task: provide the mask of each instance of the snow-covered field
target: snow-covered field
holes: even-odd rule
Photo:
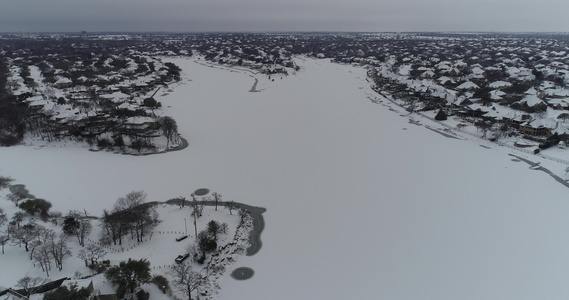
[[[264,75],[256,75],[258,92],[249,92],[255,81],[250,72],[230,71],[197,63],[192,59],[176,59],[187,79],[170,93],[158,99],[165,108],[164,114],[176,118],[181,135],[189,140],[190,147],[182,151],[139,157],[87,151],[77,146],[22,146],[0,149],[0,176],[9,176],[26,185],[30,192],[53,203],[53,210],[84,209],[99,216],[104,208],[111,208],[116,199],[133,190],[145,190],[150,200],[162,201],[180,196],[188,197],[197,188],[205,187],[224,195],[224,200],[232,200],[266,208],[263,247],[258,254],[240,259],[234,267],[244,266],[254,268],[255,277],[244,281],[232,280],[227,271],[219,299],[561,299],[569,293],[569,189],[542,172],[530,169],[527,163],[512,160],[510,152],[540,163],[561,176],[566,166],[479,140],[449,138],[409,122],[405,112],[386,101],[377,106],[368,99],[372,94],[363,69],[316,60],[298,58],[298,64],[304,67],[294,75],[269,81]],[[16,281],[5,268],[0,254],[0,280]],[[436,128],[437,124],[415,117],[422,124]]]

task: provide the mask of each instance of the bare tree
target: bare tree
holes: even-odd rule
[[[63,227],[63,231],[67,234],[76,236],[79,244],[84,247],[84,240],[87,235],[92,231],[92,226],[86,212],[84,217],[79,211],[70,211],[66,217],[65,216]]]
[[[90,261],[91,264],[94,265],[98,262],[98,260],[103,258],[107,253],[103,248],[97,245],[93,244],[89,244],[86,248],[79,251],[78,257],[86,261]]]
[[[18,229],[20,226],[20,224],[24,219],[26,215],[24,212],[19,211],[15,213],[14,214],[11,219],[11,223],[12,221],[17,227]]]
[[[181,208],[185,207],[185,203],[186,199],[185,197],[179,196],[178,198],[180,201],[180,208]]]
[[[220,205],[222,202],[222,195],[216,192],[214,192],[213,194],[212,192],[212,197],[215,202],[215,210],[217,211],[218,206],[218,202]]]
[[[104,211],[102,239],[106,241],[113,241],[114,244],[118,243],[122,245],[122,236],[130,232],[132,238],[140,242],[144,241],[145,235],[150,232],[159,222],[157,213],[154,207],[144,202],[147,194],[142,191],[132,191],[124,197],[118,198],[112,212]]]
[[[197,262],[199,258],[200,251],[197,246],[196,244],[192,243],[186,249],[187,252],[192,258],[194,262]]]
[[[35,251],[35,252],[33,257],[34,261],[38,263],[42,270],[42,271],[46,272],[47,277],[49,277],[49,273],[51,270],[51,264],[52,260],[51,249],[49,245],[43,244]]]
[[[201,217],[203,213],[204,205],[203,203],[198,203],[195,199],[193,200],[192,211],[193,209],[192,213],[194,213],[197,218]]]
[[[62,232],[57,239],[53,238],[52,239],[50,244],[51,248],[50,250],[52,255],[60,272],[63,267],[63,262],[65,258],[71,256],[71,251],[67,243],[69,237]]]
[[[38,237],[40,230],[42,227],[34,223],[30,223],[17,228],[12,227],[10,234],[11,234],[13,243],[20,245],[24,244],[26,252],[30,251],[29,250],[29,243]]]
[[[138,206],[142,204],[146,201],[147,194],[143,191],[130,191],[126,196],[118,198],[115,204],[115,210],[131,210]]]
[[[116,244],[122,245],[122,239],[123,235],[127,233],[127,226],[126,219],[123,211],[117,211],[109,212],[106,210],[104,210],[101,225],[103,227],[103,231],[101,231],[101,236],[100,238],[102,243],[109,244],[112,242],[115,246]]]
[[[80,226],[78,230],[76,232],[76,236],[80,245],[83,246],[85,245],[85,240],[86,236],[90,234],[92,230],[92,226],[88,218],[82,218],[80,221]]]
[[[180,291],[187,295],[189,300],[192,300],[191,293],[204,284],[206,279],[202,275],[197,272],[193,270],[191,265],[187,263],[180,263],[173,266],[169,272],[174,278],[174,286]]]
[[[195,235],[196,237],[196,239],[198,234],[197,227],[197,209],[198,204],[197,202],[194,194],[191,194],[192,200],[193,198],[192,205],[192,212],[194,220]]]
[[[34,239],[29,243],[29,247],[30,251],[29,252],[29,256],[30,260],[33,260],[33,257],[35,253],[35,251],[38,247],[42,246],[42,242],[38,239]]]
[[[0,226],[3,226],[7,221],[8,220],[7,215],[1,207],[0,210]]]
[[[169,143],[174,140],[177,136],[178,128],[175,120],[169,116],[165,116],[158,119],[158,123],[162,129],[165,136],[166,136],[167,140],[167,148],[169,147]]]
[[[34,255],[35,250],[40,247],[45,245],[49,245],[52,242],[56,235],[55,231],[39,226],[37,229],[37,234],[36,238],[32,241],[30,243],[30,251],[29,256],[30,254],[30,260],[32,260]]]
[[[232,215],[232,209],[233,211],[236,207],[235,203],[232,199],[231,201],[229,201],[225,203],[226,207],[230,210],[230,215]]]
[[[19,279],[15,286],[22,289],[24,293],[25,296],[28,297],[37,292],[39,288],[40,287],[47,282],[47,279],[46,279],[39,277],[34,277],[26,276],[20,279]]]
[[[6,253],[4,251],[4,247],[10,239],[9,235],[1,235],[0,233],[0,244],[2,248],[2,254]]]
[[[227,223],[223,222],[220,226],[220,230],[219,228],[220,233],[227,234],[227,233],[229,229],[229,227]]]
[[[6,196],[6,199],[12,202],[17,206],[18,206],[19,201],[20,201],[26,198],[21,194],[19,193],[11,193]]]

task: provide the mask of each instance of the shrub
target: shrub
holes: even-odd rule
[[[132,141],[130,145],[131,148],[138,151],[139,152],[144,148],[150,149],[154,149],[155,147],[152,143],[142,139],[136,139]]]
[[[108,139],[104,138],[102,138],[97,140],[97,146],[102,149],[109,147],[112,147],[113,143],[111,143]]]
[[[149,300],[150,296],[149,298],[149,293],[143,290],[141,290],[136,293],[137,300]]]
[[[109,267],[109,265],[104,263],[97,263],[93,264],[90,264],[89,263],[88,268],[94,271],[98,274],[106,272]]]
[[[84,300],[88,299],[91,293],[88,289],[84,287],[79,289],[76,284],[70,286],[70,289],[66,286],[61,286],[51,291],[44,294],[43,300]]]
[[[153,108],[157,108],[161,107],[161,103],[157,101],[153,98],[150,97],[143,100],[143,105],[149,107]]]
[[[33,200],[28,200],[20,204],[20,208],[31,215],[39,215],[42,219],[46,219],[49,215],[49,210],[52,206],[51,203],[43,199],[31,199]]]
[[[122,147],[121,148],[125,146],[125,145],[122,135],[116,135],[118,136],[114,137],[114,146],[118,147]]]
[[[170,288],[169,285],[168,279],[161,275],[158,275],[153,277],[152,282],[165,294],[168,289]]]
[[[199,257],[196,261],[198,264],[202,264],[204,263],[206,258],[205,255],[203,255]]]
[[[217,243],[209,233],[208,231],[204,230],[199,233],[197,238],[197,242],[199,250],[202,252],[202,256],[205,256],[205,253],[214,251],[217,247]]]

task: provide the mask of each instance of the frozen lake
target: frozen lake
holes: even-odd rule
[[[176,118],[181,135],[189,140],[190,147],[182,151],[139,157],[90,152],[80,147],[42,147],[22,146],[0,149],[0,175],[13,177],[33,194],[53,202],[53,210],[86,209],[97,216],[118,198],[133,190],[146,190],[149,200],[161,201],[180,196],[188,197],[197,188],[205,187],[224,195],[224,200],[232,200],[266,208],[263,247],[257,255],[241,259],[234,267],[251,267],[256,274],[245,282],[231,279],[228,271],[219,299],[559,299],[569,294],[569,212],[568,189],[541,172],[531,171],[525,163],[512,161],[507,149],[478,147],[479,142],[445,138],[423,127],[407,123],[408,119],[382,105],[373,104],[366,98],[371,92],[363,69],[310,59],[298,59],[303,70],[286,78],[269,81],[266,76],[258,75],[257,93],[248,92],[256,80],[248,73],[230,71],[203,65],[187,58],[174,61],[182,67],[186,80],[168,95],[160,98],[166,114]]]

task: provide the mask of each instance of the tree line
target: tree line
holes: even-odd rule
[[[157,213],[155,209],[152,205],[145,202],[147,196],[145,192],[141,191],[132,191],[125,196],[119,198],[111,211],[104,210],[102,220],[101,218],[103,230],[101,238],[101,242],[105,244],[122,245],[123,237],[128,236],[138,242],[142,242],[145,236],[149,235],[159,222]]]

